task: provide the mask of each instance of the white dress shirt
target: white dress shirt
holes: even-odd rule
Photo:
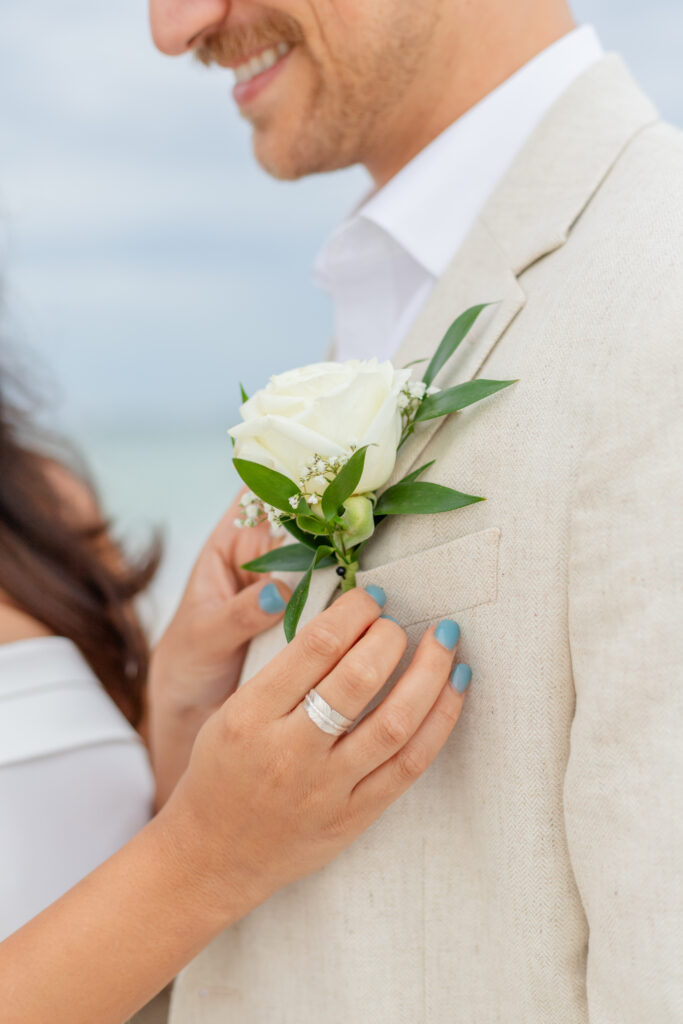
[[[147,754],[141,739],[109,697],[73,643],[60,637],[43,637],[0,645],[0,941],[25,923],[108,858],[148,822],[152,812],[154,782]]]
[[[392,358],[437,280],[446,270],[485,203],[524,144],[553,104],[575,79],[604,54],[594,28],[583,25],[549,46],[453,123],[335,231],[316,260],[315,273],[316,283],[331,295],[334,308],[336,359]]]

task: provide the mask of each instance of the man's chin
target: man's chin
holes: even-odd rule
[[[252,145],[255,158],[263,170],[275,179],[285,181],[292,181],[297,180],[313,172],[309,166],[309,161],[302,159],[302,154],[299,146],[283,139],[274,140],[269,134],[255,129],[253,134]]]
[[[320,145],[311,145],[302,139],[282,141],[277,145],[273,144],[273,140],[266,138],[255,129],[252,141],[253,151],[255,158],[263,170],[275,179],[285,181],[295,181],[310,175],[325,173],[342,169],[358,162],[358,159],[343,159],[341,153],[325,152]]]
[[[294,181],[306,176],[308,171],[301,168],[286,157],[279,154],[274,154],[269,150],[262,150],[254,144],[253,149],[255,158],[260,166],[268,175],[277,180],[284,181]]]

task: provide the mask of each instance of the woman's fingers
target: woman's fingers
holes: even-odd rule
[[[262,579],[240,591],[223,606],[222,617],[225,621],[224,640],[231,650],[236,650],[259,634],[270,628],[283,618],[287,604],[291,596],[291,590],[280,580]]]
[[[278,718],[291,711],[304,697],[308,690],[316,686],[335,666],[346,653],[379,617],[385,598],[383,592],[376,592],[379,588],[368,591],[359,589],[350,591],[301,629],[294,639],[243,688],[260,697],[268,706],[269,713]]]
[[[244,564],[260,556],[282,543],[271,536],[269,524],[265,521],[252,528],[237,529],[234,522],[240,519],[243,510],[240,504],[241,491],[213,529],[202,549],[193,568],[187,588],[195,600],[213,601],[217,594],[232,594],[251,583],[258,582],[254,573],[247,572],[240,567]]]
[[[464,691],[459,693],[458,686],[467,687],[471,673],[467,665],[457,665],[452,680],[445,685],[435,703],[418,729],[405,746],[359,783],[351,795],[351,813],[365,826],[373,821],[426,771],[446,742],[459,718],[464,702]]]
[[[315,688],[320,696],[336,711],[352,721],[359,716],[388,680],[404,653],[407,641],[406,634],[397,623],[387,618],[379,618]],[[312,722],[303,706],[299,704],[292,712],[292,724],[298,734],[308,740],[313,740],[324,746],[330,747],[336,742],[337,737],[327,734]]]
[[[384,701],[365,718],[355,730],[338,745],[338,753],[358,782],[406,746],[435,704],[449,676],[459,633],[458,625],[451,620],[446,620],[429,629],[422,638],[410,666]]]

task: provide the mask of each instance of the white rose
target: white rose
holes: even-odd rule
[[[316,455],[325,458],[348,455],[352,447],[372,445],[367,451],[363,474],[355,494],[371,493],[387,482],[393,472],[401,431],[400,394],[410,377],[408,370],[395,370],[391,362],[351,360],[345,363],[318,363],[273,376],[266,387],[258,392],[240,408],[244,422],[228,431],[235,440],[234,457],[260,464],[279,472],[298,484],[306,476],[310,476],[309,468]],[[315,490],[322,493],[324,478],[316,483]]]

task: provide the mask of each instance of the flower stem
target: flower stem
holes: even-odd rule
[[[356,576],[359,566],[358,561],[343,563],[346,571],[341,584],[342,593],[345,593],[355,588],[356,584]]]

